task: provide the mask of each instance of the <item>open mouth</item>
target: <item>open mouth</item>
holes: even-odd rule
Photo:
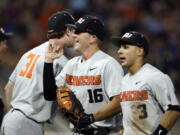
[[[120,57],[120,63],[124,63],[126,59],[125,57]]]
[[[76,39],[74,42],[74,47],[78,47],[79,45],[79,40]]]
[[[120,61],[125,61],[125,57],[120,57]]]
[[[76,38],[74,41],[74,45],[77,45],[79,42]]]

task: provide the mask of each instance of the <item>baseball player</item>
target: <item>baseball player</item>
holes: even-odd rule
[[[70,27],[74,28],[75,32],[73,36],[75,40],[74,49],[81,54],[81,56],[75,57],[68,62],[63,69],[63,70],[54,80],[52,67],[52,63],[45,60],[44,73],[44,90],[45,98],[52,101],[55,97],[55,90],[57,87],[64,86],[69,87],[75,94],[82,104],[87,113],[91,113],[97,110],[106,104],[111,100],[115,100],[118,96],[121,85],[121,80],[123,76],[123,70],[120,64],[116,60],[99,49],[100,43],[103,40],[105,32],[104,31],[104,26],[102,22],[97,18],[89,16],[84,16],[77,21],[75,25],[67,25]],[[110,130],[113,125],[112,123],[112,119],[108,119],[106,120],[97,122],[93,124],[89,127],[78,132],[81,134],[90,135],[94,135],[99,134],[108,135]],[[53,92],[52,87],[55,87]]]
[[[12,33],[9,33],[5,32],[5,31],[1,26],[0,29],[0,61],[1,61],[4,55],[3,55],[7,49],[7,41],[12,35]]]
[[[9,33],[6,33],[3,28],[0,27],[0,63],[2,59],[4,55],[4,54],[6,51],[8,47],[7,46],[7,39],[13,34]],[[1,93],[0,95],[0,128],[1,126],[2,119],[3,117],[4,105],[1,99]]]
[[[122,66],[126,67],[128,69],[128,73],[123,77],[122,81],[122,85],[120,94],[119,99],[114,102],[110,102],[109,104],[93,114],[84,116],[80,119],[79,123],[84,125],[93,122],[93,120],[97,121],[105,119],[121,111],[123,112],[123,121],[124,131],[123,135],[167,135],[173,126],[180,115],[180,107],[176,98],[174,91],[174,87],[171,80],[168,75],[165,74],[153,66],[145,62],[145,57],[148,55],[149,45],[144,35],[138,32],[131,31],[126,33],[121,37],[113,38],[120,47],[118,52]]]
[[[43,94],[43,81],[42,76],[43,78],[44,55],[48,45],[55,47],[55,51],[59,50],[59,52],[63,52],[63,46],[67,46],[73,43],[72,31],[64,25],[71,23],[75,23],[73,17],[67,11],[61,11],[63,12],[58,12],[54,14],[49,18],[48,25],[48,31],[47,35],[48,41],[32,49],[24,54],[21,58],[16,67],[11,75],[7,84],[5,88],[6,101],[10,108],[9,112],[4,117],[1,129],[1,132],[5,135],[44,135],[43,127],[44,123],[51,117],[51,110],[52,102],[45,101]],[[68,60],[63,54],[60,58],[55,60],[53,65],[55,77],[60,72]],[[52,56],[55,57],[57,56]]]

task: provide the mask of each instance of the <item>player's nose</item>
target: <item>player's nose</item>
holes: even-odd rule
[[[73,33],[72,32],[72,36],[74,39],[77,38],[77,34]]]
[[[122,54],[122,47],[119,47],[118,52],[118,54]]]

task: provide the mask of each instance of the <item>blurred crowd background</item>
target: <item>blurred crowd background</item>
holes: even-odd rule
[[[6,31],[15,33],[14,35],[8,43],[9,45],[9,49],[3,60],[0,64],[0,89],[2,90],[10,75],[13,69],[24,52],[46,41],[47,23],[49,16],[58,11],[65,10],[71,12],[74,16],[76,20],[85,14],[95,15],[101,18],[104,22],[106,26],[106,38],[102,45],[102,49],[118,60],[117,51],[119,49],[110,42],[110,36],[115,35],[121,35],[127,31],[135,30],[144,33],[147,37],[150,43],[150,52],[147,60],[172,78],[178,99],[180,99],[180,60],[180,0],[0,0],[0,26],[6,29]],[[66,51],[68,58],[71,58],[77,54],[70,49]]]

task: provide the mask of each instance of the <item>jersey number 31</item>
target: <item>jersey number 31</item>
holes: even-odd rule
[[[35,65],[37,61],[40,56],[40,55],[35,54],[31,53],[26,57],[28,58],[28,62],[26,63],[26,67],[23,71],[22,69],[19,75],[19,76],[24,77],[25,76],[27,78],[32,78],[32,73],[34,69]]]

